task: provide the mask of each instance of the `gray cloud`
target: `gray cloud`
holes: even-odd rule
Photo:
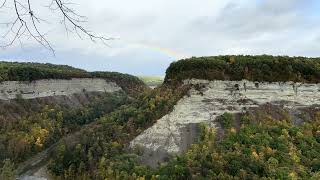
[[[126,1],[122,0],[77,0],[79,5],[75,7],[80,13],[87,15],[89,21],[85,26],[97,33],[122,39],[108,42],[113,48],[108,48],[100,44],[95,44],[87,40],[79,40],[76,35],[65,36],[63,26],[55,24],[49,26],[44,24],[44,29],[50,29],[49,39],[60,54],[55,57],[48,56],[49,53],[42,53],[35,55],[36,51],[24,52],[17,47],[12,47],[12,51],[0,51],[0,58],[16,58],[15,54],[10,52],[19,52],[19,58],[27,58],[47,59],[52,62],[57,62],[75,65],[92,70],[115,70],[130,73],[141,74],[163,74],[170,61],[187,56],[217,55],[222,54],[279,54],[311,56],[319,56],[319,41],[320,25],[316,22],[320,14],[314,11],[319,4],[316,0],[311,0],[307,2],[303,0],[241,0],[237,1],[231,0],[151,0]],[[40,48],[37,44],[28,42],[26,47]],[[42,9],[41,13],[47,14],[46,10]],[[86,62],[90,58],[90,65]]]

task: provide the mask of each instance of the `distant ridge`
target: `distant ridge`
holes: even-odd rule
[[[131,94],[138,92],[142,92],[147,87],[142,80],[134,76],[128,74],[124,74],[116,72],[90,72],[80,69],[76,68],[66,65],[56,65],[48,63],[44,64],[40,63],[24,62],[8,62],[0,61],[0,82],[9,81],[32,81],[46,79],[61,79],[84,78],[100,78],[105,79],[109,81],[117,83],[122,89]]]
[[[246,79],[252,81],[281,82],[288,81],[312,83],[320,83],[320,58],[293,57],[283,56],[277,56],[261,55],[257,56],[241,55],[236,56],[232,55],[226,56],[196,57],[185,59],[171,63],[166,72],[165,83],[174,82],[180,82],[185,79],[190,79],[195,78],[195,79],[218,80],[239,80]]]

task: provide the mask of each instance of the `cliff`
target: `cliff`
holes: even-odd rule
[[[255,114],[257,109],[264,109],[261,111],[274,111],[275,116],[282,116],[276,113],[280,111],[289,116],[297,124],[302,123],[312,117],[312,113],[318,112],[320,108],[320,78],[320,61],[316,58],[269,56],[223,56],[192,58],[178,61],[172,63],[166,72],[165,83],[175,86],[184,86],[191,85],[191,90],[175,105],[174,110],[161,118],[156,123],[133,140],[130,144],[131,148],[141,148],[143,152],[140,160],[145,164],[155,167],[158,163],[166,160],[170,156],[183,153],[199,138],[199,130],[198,126],[202,123],[208,124],[209,126],[219,128],[219,136],[223,136],[223,132],[221,124],[216,119],[225,113],[237,114],[250,113]]]
[[[110,82],[114,82],[126,92],[132,96],[136,96],[148,88],[140,79],[132,75],[115,72],[88,72],[84,70],[65,65],[61,65],[34,63],[3,62],[0,61],[0,82],[15,81],[20,81],[15,84],[17,85],[29,82],[37,81],[42,80],[65,80],[90,78],[95,78],[104,79]]]
[[[103,79],[93,78],[94,79],[85,78],[81,79],[77,78],[74,78],[70,80],[57,80],[59,79],[53,80],[54,79],[46,80],[39,80],[30,82],[22,81],[24,82],[14,81],[8,81],[0,83],[0,100],[7,100],[19,98],[26,99],[30,99],[47,97],[54,96],[66,96],[80,93],[89,92],[106,92],[110,93],[122,90],[117,84],[113,82],[109,82]]]
[[[183,81],[184,85],[191,85],[192,87],[188,94],[181,99],[175,106],[173,111],[159,119],[153,126],[146,130],[132,141],[130,145],[132,148],[137,147],[142,148],[144,152],[142,156],[142,161],[146,164],[154,166],[168,158],[168,156],[182,153],[186,151],[192,143],[196,142],[199,134],[197,125],[204,123],[214,127],[218,127],[222,126],[216,120],[217,117],[225,113],[230,113],[234,114],[248,112],[266,105],[280,108],[291,113],[292,117],[298,124],[306,120],[301,118],[304,114],[303,109],[315,106],[320,110],[320,84],[307,84],[288,82],[283,83],[275,82],[271,83],[265,82],[259,83],[245,80],[241,81],[213,81],[192,79]]]

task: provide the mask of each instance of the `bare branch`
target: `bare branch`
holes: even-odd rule
[[[7,1],[8,0],[4,0],[2,4],[0,5],[0,9],[4,7]]]
[[[82,39],[80,33],[79,35],[79,31],[80,31],[90,38],[91,41],[96,42],[96,40],[99,40],[106,45],[107,45],[105,41],[112,40],[112,38],[106,38],[102,36],[98,36],[94,34],[93,34],[80,25],[78,24],[81,22],[86,22],[80,19],[82,18],[86,18],[83,16],[81,16],[76,13],[75,12],[74,10],[67,7],[66,5],[67,4],[61,1],[63,0],[53,0],[55,1],[58,8],[63,15],[64,17],[64,25],[66,20],[74,26],[74,28],[73,28],[79,37]],[[71,17],[74,16],[76,17]]]
[[[54,54],[54,51],[50,44],[46,39],[43,34],[40,33],[35,22],[36,19],[40,24],[40,22],[39,18],[36,17],[33,12],[31,8],[30,0],[28,0],[28,6],[29,12],[32,22],[32,24],[36,32],[36,34],[39,36],[35,36],[31,33],[30,32],[29,28],[27,26],[27,29],[33,38],[43,46],[46,48],[50,49]]]
[[[54,50],[50,43],[46,37],[46,33],[42,33],[39,27],[42,22],[49,23],[48,21],[39,17],[36,12],[33,8],[31,0],[13,0],[13,8],[16,17],[10,22],[0,22],[0,25],[5,25],[8,29],[2,36],[2,38],[8,38],[12,39],[6,44],[2,45],[0,43],[0,47],[5,48],[11,46],[18,40],[21,47],[22,45],[21,38],[25,38],[28,40],[31,38],[42,46],[50,51],[54,54]],[[75,10],[69,6],[76,5],[75,3],[69,2],[62,0],[49,0],[51,1],[49,5],[45,7],[54,12],[56,11],[60,12],[62,16],[62,20],[60,22],[64,27],[67,34],[71,33],[75,33],[82,40],[84,35],[89,38],[93,42],[99,41],[108,47],[106,41],[114,39],[112,38],[106,38],[102,36],[97,35],[84,28],[81,24],[87,22],[87,17],[77,14]],[[4,0],[0,5],[0,9],[6,6],[8,0]]]

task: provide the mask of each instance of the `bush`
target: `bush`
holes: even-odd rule
[[[4,167],[0,168],[0,179],[7,180],[13,180],[17,179],[15,177],[15,168],[13,163],[8,159],[7,159],[3,161],[3,166]]]
[[[234,122],[234,116],[232,114],[228,113],[224,113],[224,114],[217,118],[217,120],[221,125],[223,128],[227,129],[232,127],[232,123]]]

